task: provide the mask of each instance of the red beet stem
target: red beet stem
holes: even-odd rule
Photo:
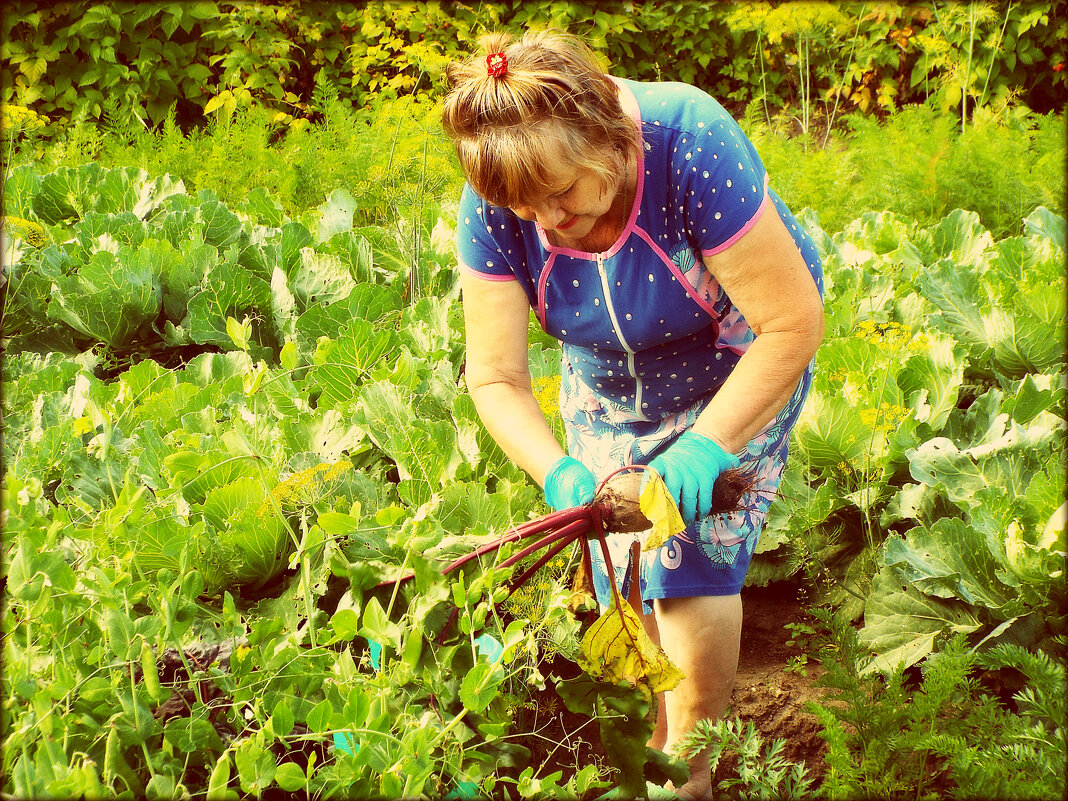
[[[511,566],[532,553],[542,549],[558,540],[564,539],[570,541],[592,529],[592,521],[587,514],[584,519],[576,520],[551,532],[546,536],[529,546],[514,554],[499,565],[503,568]]]

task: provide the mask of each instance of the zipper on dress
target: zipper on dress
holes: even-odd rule
[[[604,257],[602,253],[597,253],[596,257],[599,276],[602,284],[602,288],[605,299],[606,308],[621,345],[627,354],[627,367],[629,375],[635,380],[634,410],[636,414],[646,417],[641,409],[641,402],[643,391],[642,380],[636,375],[634,352],[624,336],[612,302],[608,277],[604,264]]]

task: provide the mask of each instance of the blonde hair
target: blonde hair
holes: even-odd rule
[[[450,62],[446,70],[448,92],[444,100],[442,122],[444,130],[453,141],[467,180],[478,194],[495,205],[515,208],[545,190],[562,153],[574,166],[594,171],[606,188],[617,178],[621,157],[638,148],[638,129],[622,108],[616,85],[599,65],[593,53],[577,38],[557,31],[528,31],[518,40],[506,33],[488,34],[479,40],[480,53],[466,60]],[[507,60],[507,72],[499,77],[489,75],[486,56],[503,52]]]

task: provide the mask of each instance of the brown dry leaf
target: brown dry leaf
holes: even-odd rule
[[[578,665],[596,680],[613,683],[625,682],[635,686],[646,686],[654,693],[674,689],[685,675],[671,662],[663,651],[647,635],[638,616],[629,604],[619,605],[614,595],[608,610],[593,623],[581,639]]]
[[[576,615],[588,609],[596,607],[596,598],[592,578],[586,568],[586,558],[581,559],[572,579],[572,585],[567,604],[571,613]]]
[[[639,498],[639,506],[641,511],[652,524],[652,528],[642,544],[642,551],[649,551],[660,547],[671,537],[682,532],[685,528],[685,524],[674,500],[665,483],[659,475],[651,471],[641,490]]]

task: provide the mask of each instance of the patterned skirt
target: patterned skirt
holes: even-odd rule
[[[699,520],[657,549],[640,554],[640,590],[646,611],[651,611],[650,601],[659,598],[736,595],[741,590],[769,508],[777,492],[789,450],[789,438],[810,387],[813,367],[810,363],[785,407],[742,451],[737,452],[743,470],[756,472],[756,483],[742,499],[742,511],[714,514]],[[569,454],[587,466],[599,481],[624,465],[646,464],[690,427],[711,398],[705,397],[680,411],[652,421],[636,416],[633,411],[598,395],[578,378],[565,356],[562,362],[560,409],[565,425]],[[624,597],[630,592],[631,546],[642,534],[614,534],[607,537],[615,583]],[[599,547],[591,548],[594,584],[599,603],[607,605],[611,599],[608,571]]]

